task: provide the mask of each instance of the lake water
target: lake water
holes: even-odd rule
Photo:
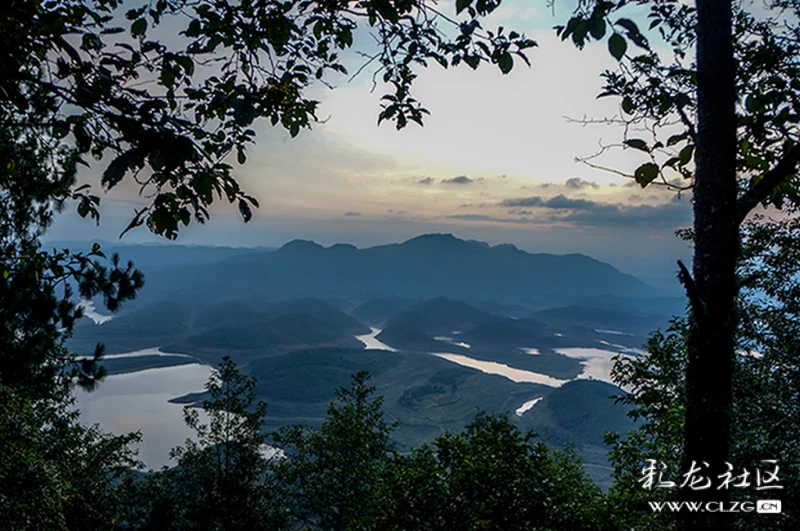
[[[358,336],[354,337],[363,343],[364,343],[366,349],[374,349],[385,350],[395,352],[398,350],[383,343],[375,337],[383,331],[377,328],[371,328],[371,332],[372,333]]]
[[[524,403],[524,404],[515,410],[515,414],[521,418],[524,414],[526,412],[533,408],[536,404],[544,398],[542,397],[538,397]]]
[[[431,353],[463,366],[474,368],[488,374],[494,374],[503,376],[515,382],[526,382],[537,383],[554,387],[559,387],[570,380],[562,380],[538,373],[514,368],[501,363],[479,360],[458,354],[448,353]],[[565,348],[556,350],[556,352],[581,361],[582,371],[576,378],[583,379],[595,379],[612,383],[610,374],[613,366],[612,358],[617,355],[619,351],[615,351],[593,348]],[[540,350],[533,348],[522,348],[525,353],[532,355],[538,355]]]
[[[169,451],[195,434],[183,423],[183,405],[169,403],[169,399],[203,390],[212,367],[195,363],[180,366],[160,368],[110,376],[92,393],[76,390],[75,394],[83,422],[87,424],[99,424],[106,431],[119,434],[140,430],[144,440],[138,445],[139,457],[148,467],[155,469],[174,464],[169,459]],[[530,371],[513,368],[501,363],[479,360],[459,354],[441,352],[431,354],[460,365],[505,377],[515,382],[528,382],[558,387],[569,381]],[[578,378],[592,378],[609,382],[614,351],[592,348],[564,348],[556,352],[581,360],[584,369]],[[372,328],[370,334],[356,336],[368,349],[397,350],[376,339],[381,329]],[[159,347],[106,356],[108,358],[121,358],[148,355],[171,356],[187,356],[162,352]],[[515,412],[519,417],[534,407],[541,397],[536,397],[522,404]],[[539,355],[538,349],[522,349],[530,355]]]
[[[104,354],[103,359],[107,359],[126,358],[144,356],[155,356],[176,357],[193,358],[190,355],[177,353],[166,353],[161,351],[160,347],[154,347],[125,353],[105,355]]]
[[[459,342],[454,339],[450,337],[444,336],[436,336],[432,339],[440,341],[457,346],[465,348],[471,348],[470,344],[463,342]]]
[[[503,376],[515,382],[525,382],[536,383],[554,387],[559,387],[568,381],[554,378],[547,375],[515,368],[509,366],[501,363],[488,361],[479,360],[458,354],[446,353],[431,353],[434,355],[460,365],[476,369],[488,374],[493,374]]]
[[[92,393],[76,390],[75,394],[83,422],[90,425],[97,423],[106,431],[119,434],[140,430],[144,439],[138,446],[140,458],[148,467],[156,469],[167,464],[174,464],[169,461],[169,450],[183,443],[194,434],[183,422],[183,405],[168,403],[170,399],[194,392],[202,391],[212,369],[208,365],[190,364],[174,367],[168,367],[110,376]],[[126,353],[118,356],[127,356],[135,353]]]
[[[96,324],[102,324],[110,320],[114,317],[110,315],[104,315],[100,313],[95,309],[94,302],[90,300],[84,299],[80,299],[78,306],[82,308],[85,316],[92,320]]]
[[[459,354],[443,352],[436,352],[431,354],[460,365],[476,369],[488,374],[493,374],[503,376],[515,382],[525,382],[536,383],[554,387],[560,387],[569,380],[558,379],[541,373],[514,368],[502,363],[480,360]],[[569,357],[580,360],[583,369],[578,378],[602,380],[611,383],[610,372],[613,365],[611,358],[619,352],[615,351],[593,348],[565,348],[555,351]],[[397,350],[383,343],[375,337],[380,334],[381,329],[371,327],[371,333],[354,337],[364,343],[366,349],[378,349],[393,351]],[[438,336],[433,338],[442,342],[469,348],[468,344],[455,341],[452,337]],[[541,354],[537,348],[524,348],[520,349],[531,355]],[[619,347],[607,342],[608,346]]]

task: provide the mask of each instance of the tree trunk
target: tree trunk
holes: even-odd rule
[[[711,478],[714,486],[704,490],[682,489],[678,496],[685,501],[727,501],[726,490],[717,490],[718,475],[724,472],[729,455],[732,406],[732,372],[735,352],[734,341],[736,326],[736,284],[735,267],[739,250],[738,225],[736,217],[737,186],[735,165],[736,145],[735,85],[732,34],[732,6],[730,0],[697,0],[697,83],[698,121],[696,151],[696,181],[694,191],[694,221],[695,237],[693,279],[684,278],[692,309],[688,343],[689,361],[686,378],[686,407],[683,474],[694,463],[701,467],[700,475]],[[678,516],[679,530],[721,530],[730,527],[724,513],[692,513],[683,510]]]

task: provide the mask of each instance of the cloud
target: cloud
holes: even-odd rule
[[[665,227],[675,227],[689,224],[691,220],[691,207],[688,201],[680,201],[674,197],[669,203],[658,205],[645,205],[631,206],[615,203],[604,203],[583,199],[571,199],[562,194],[548,199],[537,196],[505,199],[494,206],[510,208],[509,215],[529,215],[533,212],[519,207],[532,207],[560,211],[546,217],[547,222],[568,222],[577,226],[612,226],[639,225]],[[493,221],[500,221],[497,217]]]
[[[354,217],[361,216],[361,213],[359,212],[355,212],[349,211],[344,214],[345,217]]]
[[[511,198],[501,201],[497,206],[514,208],[519,207],[536,207],[552,209],[566,209],[596,211],[596,210],[607,211],[616,207],[610,204],[600,203],[594,201],[583,199],[571,199],[561,194],[548,199],[544,199],[540,196],[536,196],[521,198]]]
[[[434,184],[433,183],[434,181],[432,177],[427,177],[417,181],[417,184],[428,185]]]
[[[577,190],[585,188],[590,187],[594,189],[598,189],[599,187],[597,183],[592,181],[588,181],[578,177],[574,177],[569,179],[565,182],[565,186],[568,188]]]
[[[611,212],[619,210],[619,206],[613,204],[601,203],[594,201],[583,199],[570,199],[562,194],[546,200],[542,206],[553,209],[565,209],[596,212],[598,211],[605,212]]]
[[[462,214],[460,215],[451,215],[445,216],[445,218],[466,221],[482,221],[506,223],[525,224],[547,224],[551,221],[531,218],[506,218],[477,214]]]
[[[449,184],[466,185],[473,184],[474,180],[464,175],[460,175],[450,179],[443,179],[441,182],[444,184]]]
[[[629,207],[613,204],[603,205],[607,208],[590,210],[577,210],[558,218],[559,221],[566,221],[580,225],[597,226],[628,227],[638,226],[659,227],[676,227],[690,225],[692,218],[691,205],[687,202],[670,202],[659,205],[642,205]]]
[[[544,205],[544,200],[539,196],[532,196],[534,197],[520,198],[516,198],[506,199],[500,202],[497,206],[510,207],[539,207]]]

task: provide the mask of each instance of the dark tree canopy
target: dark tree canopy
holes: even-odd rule
[[[310,0],[165,0],[125,3],[120,0],[11,0],[0,23],[0,94],[4,127],[23,130],[39,145],[30,147],[46,152],[50,161],[43,170],[61,181],[60,195],[76,198],[80,215],[98,218],[98,197],[84,187],[74,187],[77,167],[92,158],[101,162],[103,187],[110,190],[129,174],[153,200],[149,206],[137,212],[128,229],[144,224],[155,233],[176,238],[179,224],[208,220],[208,207],[217,197],[236,204],[246,221],[257,201],[240,188],[233,174],[232,154],[240,165],[246,161],[246,148],[255,141],[254,122],[261,117],[295,135],[315,122],[319,102],[306,97],[305,90],[315,83],[327,84],[333,73],[347,74],[342,57],[354,44],[354,33],[364,25],[377,37],[377,50],[366,59],[390,90],[384,97],[379,121],[392,120],[400,130],[411,120],[421,125],[426,109],[411,94],[416,69],[434,61],[444,67],[463,62],[476,69],[482,61],[494,63],[506,74],[513,68],[514,55],[527,61],[524,51],[536,43],[515,32],[481,32],[479,19],[499,6],[497,1],[458,2],[459,11],[467,10],[469,21],[458,24],[439,13],[434,4],[421,0],[314,1]],[[157,36],[166,31],[172,34],[168,44]]]
[[[608,50],[619,62],[619,69],[602,73],[606,83],[602,95],[620,98],[620,115],[610,121],[626,125],[622,146],[642,152],[645,159],[630,176],[643,187],[658,183],[678,190],[691,190],[694,206],[692,271],[679,261],[680,276],[689,302],[686,377],[683,393],[685,418],[681,447],[684,470],[697,462],[710,462],[713,475],[724,474],[731,453],[734,404],[735,342],[740,315],[736,302],[740,285],[735,272],[740,254],[740,226],[758,204],[781,206],[798,203],[798,164],[800,160],[800,115],[798,45],[800,4],[792,0],[767,2],[762,10],[724,0],[699,0],[693,5],[671,0],[582,0],[566,25],[557,28],[558,33],[582,48],[588,41],[608,38]],[[677,516],[680,529],[728,529],[731,519],[725,514],[683,512]],[[728,493],[683,489],[680,494],[682,501],[725,500]],[[649,22],[646,31],[627,16],[629,7],[645,14]]]

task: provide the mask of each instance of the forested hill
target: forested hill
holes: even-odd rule
[[[256,250],[245,253],[223,253],[218,261],[154,267],[146,271],[147,285],[141,294],[145,298],[184,299],[199,298],[208,299],[266,295],[276,298],[311,296],[359,299],[396,296],[421,299],[442,296],[454,298],[483,298],[510,302],[571,297],[589,297],[610,294],[621,296],[653,296],[657,291],[630,275],[624,274],[610,265],[581,254],[557,255],[525,252],[509,244],[493,246],[459,239],[450,234],[428,234],[401,243],[359,249],[351,245],[337,244],[327,248],[310,241],[295,240],[274,251]]]

